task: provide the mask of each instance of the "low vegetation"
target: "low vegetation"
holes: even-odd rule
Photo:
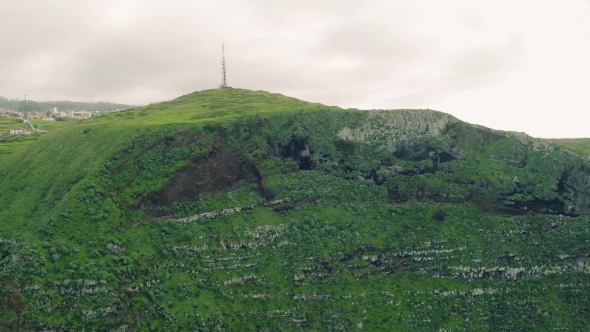
[[[6,158],[10,155],[18,151],[23,149],[38,140],[42,136],[38,134],[34,134],[32,135],[4,136],[0,136],[0,161]]]
[[[70,124],[0,161],[0,330],[139,331],[292,331],[296,330],[329,331],[425,331],[585,330],[590,322],[589,254],[590,232],[585,186],[586,159],[567,148],[521,135],[472,126],[441,113],[427,110],[374,112],[340,109],[259,91],[221,89],[193,93],[169,102],[106,115]]]
[[[0,160],[7,158],[10,155],[25,148],[40,139],[43,135],[34,133],[30,135],[0,136]],[[52,122],[34,119],[30,121],[37,129],[44,130],[50,133],[52,133],[64,127],[66,124],[62,122]],[[19,129],[28,130],[23,128],[22,120],[9,117],[7,118],[0,118],[0,132],[8,133],[10,129]]]
[[[7,132],[11,129],[22,128],[22,120],[19,121],[17,118],[13,117],[9,117],[5,118],[0,118],[0,132]]]
[[[42,130],[50,132],[54,132],[62,128],[68,124],[66,122],[56,121],[49,121],[37,119],[31,119],[30,121],[36,129]]]
[[[557,145],[565,147],[573,150],[578,153],[586,155],[590,155],[590,138],[576,138],[574,139],[547,139],[547,141],[551,142]]]

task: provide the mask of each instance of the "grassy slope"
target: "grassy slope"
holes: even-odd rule
[[[8,118],[0,118],[0,131],[4,132],[8,132],[9,129],[22,128],[22,123],[16,122],[16,118],[10,117]]]
[[[170,102],[112,114],[75,123],[0,161],[0,239],[24,239],[24,246],[0,244],[5,256],[0,257],[0,280],[4,280],[2,296],[16,296],[13,284],[43,285],[39,290],[31,286],[20,295],[30,305],[23,311],[33,327],[40,322],[60,331],[62,326],[103,330],[123,326],[145,330],[215,330],[222,327],[231,330],[360,330],[454,330],[521,330],[557,327],[575,330],[587,326],[590,291],[583,271],[584,257],[590,237],[586,217],[529,216],[509,218],[487,216],[471,205],[389,204],[385,187],[357,178],[381,152],[369,146],[344,145],[334,149],[334,135],[342,126],[355,127],[357,113],[305,102],[275,94],[229,89],[194,93]],[[254,162],[280,197],[299,203],[282,214],[260,207],[247,212],[179,225],[154,221],[127,207],[164,183],[186,160],[209,151],[213,136],[222,136]],[[284,145],[297,132],[314,137],[314,149],[339,157],[353,170],[343,175],[324,169],[293,173],[293,162],[265,156],[267,134]],[[201,212],[243,206],[263,200],[251,188],[245,187],[220,195],[202,198],[197,203],[175,206],[173,213],[179,217]],[[526,271],[514,278],[498,276],[466,277],[456,269],[462,266],[476,268],[522,268]],[[481,160],[510,147],[511,141],[499,141],[489,152],[473,139],[474,146],[461,146]],[[448,176],[474,172],[482,166],[468,158],[467,163],[447,163]],[[447,185],[427,173],[419,179],[436,191]],[[9,326],[16,320],[13,312],[0,306],[0,322]],[[497,172],[511,181],[511,169],[486,164],[485,172]],[[225,243],[248,243],[247,248],[222,249]],[[268,126],[257,129],[262,117],[270,119]],[[572,269],[567,275],[548,271],[560,270]],[[254,274],[257,278],[244,282],[239,279]],[[63,280],[81,280],[57,287]],[[202,137],[194,144],[188,139],[193,136]],[[408,168],[419,167],[419,163],[408,163]]]
[[[562,146],[584,155],[590,155],[590,138],[576,138],[572,139],[545,139],[548,141],[560,146]]]
[[[7,158],[11,154],[15,152],[23,149],[41,137],[38,135],[30,135],[25,136],[20,136],[16,137],[0,136],[0,160]],[[17,122],[15,118],[0,118],[0,132],[7,132],[11,129],[19,128],[23,128],[22,123]]]
[[[32,119],[31,122],[37,129],[44,130],[50,132],[52,132],[61,129],[65,126],[67,125],[67,123],[58,121],[48,121],[37,119]]]
[[[137,140],[150,140],[159,135],[153,131],[167,130],[164,126],[198,126],[217,121],[222,122],[242,115],[269,114],[278,114],[286,111],[309,110],[338,110],[338,108],[309,103],[277,94],[236,89],[225,89],[196,92],[165,103],[114,113],[81,121],[68,126],[51,137],[45,137],[25,151],[20,151],[0,161],[0,174],[2,178],[0,185],[0,205],[10,207],[0,212],[0,219],[13,220],[11,224],[1,226],[5,228],[22,228],[22,222],[34,219],[42,219],[49,212],[56,207],[56,203],[65,198],[72,187],[89,174],[98,170],[111,157]],[[35,183],[34,188],[29,185]]]
[[[20,136],[6,136],[0,137],[0,161],[6,158],[10,155],[18,151],[23,149],[39,139],[42,135],[24,135]]]
[[[39,139],[43,135],[32,134],[34,135],[13,136],[9,137],[5,136],[0,138],[0,160],[4,159],[13,153],[23,149]],[[39,127],[37,128],[45,131],[53,132],[64,127],[66,123],[56,122],[51,122],[34,119],[30,122]],[[17,122],[15,118],[0,118],[0,131],[4,132],[8,132],[9,129],[18,128],[22,128],[22,123]]]

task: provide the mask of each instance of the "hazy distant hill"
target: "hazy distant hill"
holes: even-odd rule
[[[590,321],[590,164],[581,141],[549,141],[468,124],[447,114],[429,110],[366,111],[325,106],[265,92],[236,89],[218,89],[192,93],[164,103],[112,113],[71,124],[0,160],[0,331],[298,331],[506,331],[587,330]]]
[[[132,105],[128,105],[106,102],[91,102],[93,103],[85,102],[61,101],[40,101],[27,100],[26,105],[26,109],[30,111],[51,111],[55,106],[60,110],[83,110],[106,111],[110,111],[127,109],[133,107]],[[23,111],[25,110],[25,101],[23,100],[10,99],[0,96],[0,109]]]

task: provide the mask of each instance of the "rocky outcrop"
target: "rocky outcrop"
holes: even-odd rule
[[[398,150],[398,142],[407,142],[418,138],[439,137],[444,134],[450,124],[458,123],[459,120],[445,113],[428,110],[409,110],[387,111],[380,110],[378,111],[370,111],[365,124],[359,128],[353,129],[345,127],[337,134],[342,139],[381,145],[392,153]]]
[[[557,149],[547,141],[529,136],[521,132],[503,132],[465,123],[447,114],[428,110],[401,110],[397,111],[369,111],[366,122],[357,128],[343,127],[336,135],[341,139],[379,147],[389,153],[391,157],[380,160],[378,166],[365,173],[363,177],[384,185],[391,178],[390,198],[395,201],[417,200],[456,203],[468,201],[479,205],[495,213],[508,214],[545,213],[575,215],[590,213],[590,169],[586,158],[564,149]],[[416,177],[416,187],[407,191],[395,184],[409,176]],[[433,177],[425,178],[425,174],[435,174],[438,179],[438,187],[429,186]],[[455,161],[451,166],[441,167],[446,163]],[[439,176],[438,172],[446,173]]]

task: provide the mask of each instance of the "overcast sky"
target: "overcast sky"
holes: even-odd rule
[[[139,104],[168,100],[193,91],[214,88],[220,84],[221,41],[225,42],[228,86],[276,92],[313,102],[366,109],[428,108],[450,113],[463,120],[497,129],[523,131],[535,137],[590,137],[590,0],[485,0],[411,0],[405,1],[379,0],[215,0],[0,0],[0,96],[46,100],[106,101]]]

